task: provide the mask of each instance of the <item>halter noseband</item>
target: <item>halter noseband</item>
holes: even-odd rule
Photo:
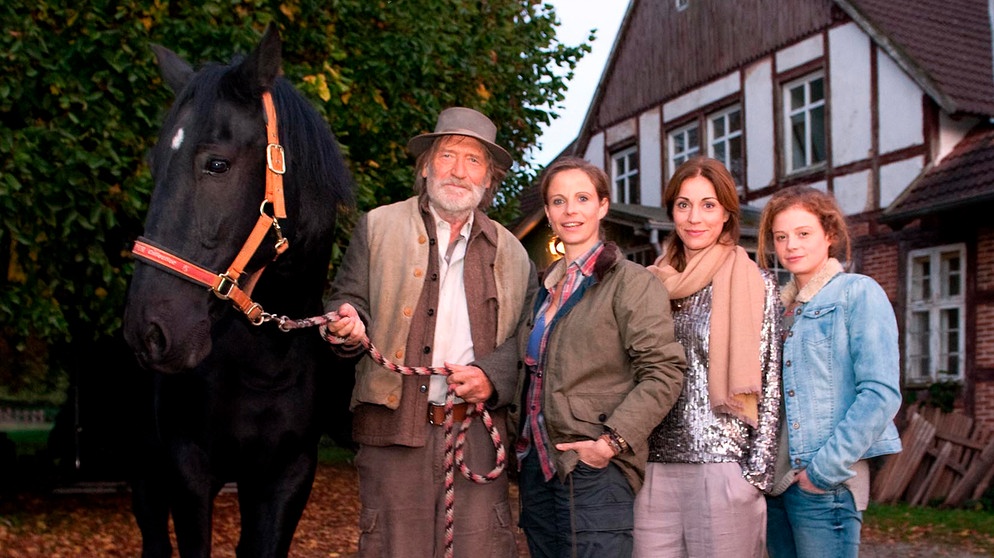
[[[261,95],[265,113],[268,144],[266,149],[267,163],[265,199],[261,202],[259,219],[237,256],[224,273],[212,272],[188,261],[144,237],[140,237],[134,243],[133,254],[143,261],[154,264],[195,283],[208,287],[210,291],[223,300],[230,300],[255,326],[267,322],[267,316],[260,305],[252,301],[250,295],[256,281],[261,273],[261,269],[249,277],[244,290],[238,283],[246,265],[262,243],[271,226],[278,237],[275,247],[277,257],[289,247],[289,242],[283,235],[278,220],[286,217],[283,183],[285,168],[284,150],[279,141],[276,112],[270,91],[266,91]],[[266,215],[265,209],[267,204],[272,206],[273,216]]]

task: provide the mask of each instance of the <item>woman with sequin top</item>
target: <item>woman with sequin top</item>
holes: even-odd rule
[[[666,187],[663,198],[676,230],[666,241],[664,253],[649,269],[663,282],[670,294],[675,333],[687,353],[687,373],[679,400],[649,437],[649,458],[645,482],[635,501],[635,556],[646,558],[673,557],[762,557],[765,551],[766,506],[762,491],[769,487],[773,472],[779,420],[780,329],[781,325],[779,294],[774,274],[760,270],[738,243],[740,207],[734,179],[719,160],[696,156],[678,167]]]
[[[767,547],[771,558],[845,558],[858,556],[863,512],[869,501],[869,458],[899,452],[902,446],[893,420],[900,407],[898,330],[893,307],[881,286],[869,276],[846,272],[840,261],[851,261],[849,235],[844,216],[832,195],[803,185],[779,191],[768,202],[761,217],[759,247],[761,255],[771,243],[782,266],[793,275],[781,293],[786,331],[783,347],[783,409],[785,417],[773,489],[767,497],[768,511]]]

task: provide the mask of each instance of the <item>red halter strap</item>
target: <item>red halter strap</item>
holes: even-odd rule
[[[135,241],[133,253],[136,257],[161,267],[195,283],[208,287],[215,295],[224,300],[229,300],[257,326],[266,321],[262,307],[250,299],[250,292],[262,270],[249,277],[243,290],[239,285],[239,281],[249,260],[261,245],[270,227],[274,229],[278,239],[275,245],[277,257],[289,247],[287,239],[283,237],[278,219],[286,217],[282,176],[285,171],[284,149],[279,141],[276,111],[270,91],[265,91],[262,96],[265,113],[268,143],[267,148],[266,196],[260,207],[260,216],[254,228],[226,272],[220,274],[212,272],[194,264],[143,237]],[[267,204],[272,205],[273,217],[268,216],[265,211]]]

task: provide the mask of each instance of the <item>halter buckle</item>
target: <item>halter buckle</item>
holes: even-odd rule
[[[271,143],[267,145],[267,162],[269,170],[276,174],[281,175],[285,173],[285,165],[284,150],[281,144]]]
[[[220,281],[213,289],[214,294],[219,298],[223,300],[227,300],[230,298],[230,294],[233,288],[237,287],[237,282],[225,274],[219,275]]]

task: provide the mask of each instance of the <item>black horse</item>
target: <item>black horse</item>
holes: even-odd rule
[[[150,375],[148,417],[152,435],[144,440],[144,467],[134,483],[134,512],[143,537],[143,556],[171,556],[168,520],[170,510],[181,557],[210,556],[213,500],[226,482],[236,481],[241,521],[238,556],[285,557],[312,488],[324,411],[348,398],[324,396],[323,383],[351,382],[349,369],[335,360],[315,328],[284,331],[277,316],[300,318],[320,316],[338,212],[352,204],[351,177],[333,134],[315,109],[281,75],[281,39],[271,25],[254,51],[229,65],[211,64],[197,71],[168,49],[153,46],[164,79],[177,96],[149,158],[155,184],[143,235],[135,245],[136,264],[124,317],[124,337]],[[275,106],[272,116],[266,116],[267,96]]]

